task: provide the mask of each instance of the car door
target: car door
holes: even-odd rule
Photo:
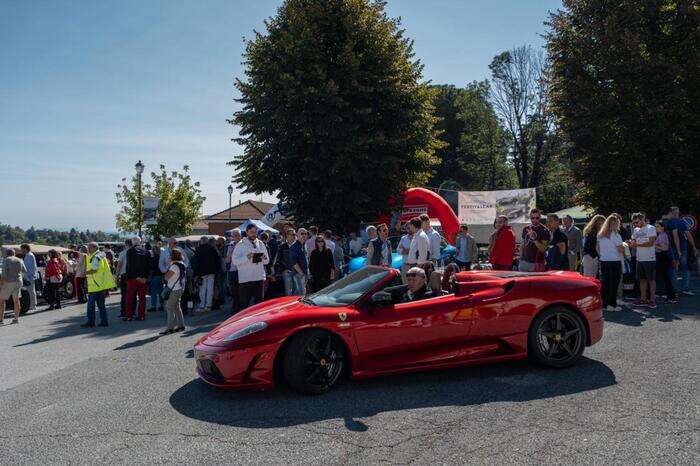
[[[361,356],[365,370],[382,370],[405,367],[416,363],[416,353],[424,344],[423,339],[425,335],[423,328],[422,311],[420,307],[410,303],[406,305],[369,305],[362,310],[363,323],[354,328],[355,340]]]
[[[426,365],[451,361],[459,357],[461,349],[465,347],[470,337],[475,313],[473,307],[475,300],[471,295],[460,295],[451,294],[410,303],[396,305],[396,312],[402,312],[405,307],[411,307],[414,312],[420,312],[422,320],[422,327],[419,333],[421,344],[415,351],[413,355],[413,363],[419,365]]]

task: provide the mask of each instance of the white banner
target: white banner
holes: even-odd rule
[[[283,214],[284,207],[282,203],[278,203],[272,207],[260,220],[268,226],[273,227],[277,223],[285,219],[285,217]]]
[[[536,192],[535,188],[493,191],[459,191],[458,196],[458,216],[461,224],[493,224],[497,216],[505,215],[511,224],[516,223],[527,223],[530,210],[536,206]]]
[[[153,225],[157,224],[157,212],[159,200],[158,197],[152,196],[143,196],[143,225]]]

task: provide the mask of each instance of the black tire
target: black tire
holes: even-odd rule
[[[578,362],[584,350],[587,339],[586,327],[581,319],[575,312],[568,308],[560,306],[556,306],[539,313],[532,323],[528,335],[528,355],[531,361],[541,365],[557,368],[563,368],[571,366]]]
[[[305,394],[319,394],[327,392],[337,383],[345,368],[344,351],[342,343],[332,333],[319,329],[312,329],[293,336],[284,354],[284,373],[286,381],[293,390]]]

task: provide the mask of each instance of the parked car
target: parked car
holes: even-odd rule
[[[301,298],[292,296],[275,299],[255,305],[227,319],[195,343],[194,360],[199,377],[207,383],[221,388],[270,389],[284,382],[300,393],[319,394],[328,391],[343,377],[354,379],[524,359],[528,358],[539,365],[555,368],[569,367],[580,360],[585,349],[602,339],[604,322],[599,282],[574,272],[527,273],[508,271],[463,272],[456,275],[455,290],[409,302],[403,301],[408,285],[402,285],[399,272],[390,268],[368,266],[313,294]]]

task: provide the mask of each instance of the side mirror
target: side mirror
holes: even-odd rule
[[[371,300],[373,304],[378,305],[388,305],[392,304],[392,295],[389,293],[384,291],[380,291],[373,294]]]

